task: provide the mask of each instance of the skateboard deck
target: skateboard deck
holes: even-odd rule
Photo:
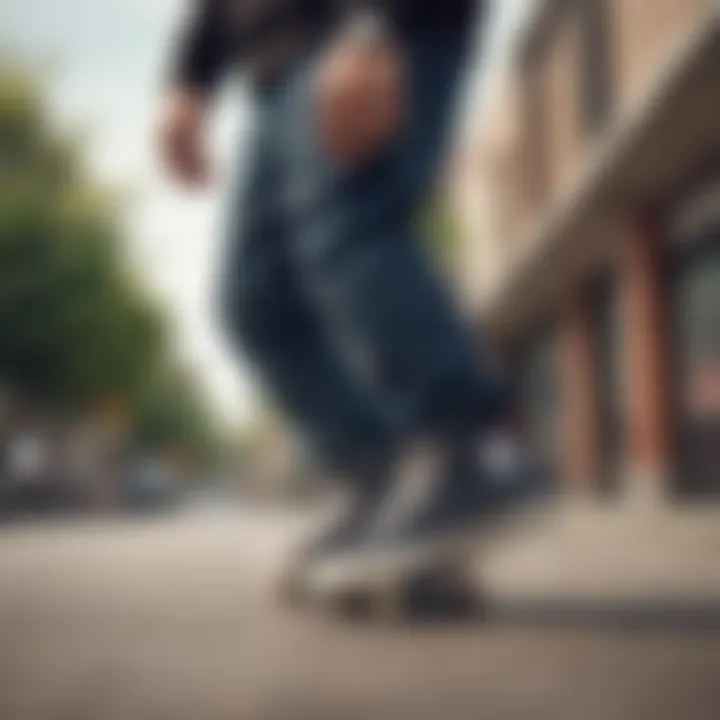
[[[479,557],[518,524],[519,519],[499,518],[484,522],[441,541],[432,542],[424,548],[414,548],[405,554],[394,551],[385,558],[376,555],[365,562],[349,557],[331,560],[295,573],[291,584],[286,583],[282,592],[285,602],[299,607],[323,609],[342,614],[400,620],[427,613],[442,615],[462,613],[484,615],[489,602],[478,573]]]
[[[307,605],[345,616],[359,616],[394,621],[400,621],[417,617],[477,614],[485,605],[482,590],[476,574],[476,551],[467,547],[450,547],[421,557],[393,557],[384,566],[381,561],[374,563],[370,572],[359,571],[356,565],[338,563],[327,572],[311,574],[305,587],[304,598]]]

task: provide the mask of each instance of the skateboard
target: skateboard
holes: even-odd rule
[[[299,583],[294,589],[296,602],[301,600],[306,607],[326,611],[343,617],[370,618],[394,622],[419,619],[477,616],[484,612],[486,601],[476,571],[476,550],[468,547],[449,547],[423,556],[394,558],[383,566],[382,562],[376,563],[369,572],[348,564],[337,563],[327,572],[308,573],[301,591]]]

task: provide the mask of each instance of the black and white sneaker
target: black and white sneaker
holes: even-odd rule
[[[360,542],[370,527],[377,513],[382,500],[382,492],[377,488],[371,492],[366,491],[355,493],[349,498],[340,512],[336,514],[307,540],[303,542],[299,549],[295,553],[294,558],[296,563],[302,566],[333,554],[345,551]]]
[[[350,551],[361,544],[375,521],[388,489],[388,474],[386,469],[378,472],[365,483],[354,488],[341,510],[337,513],[308,539],[304,541],[298,549],[294,551],[284,566],[279,585],[280,595],[289,602],[299,602],[305,594],[307,577],[315,565],[323,561]]]
[[[361,541],[327,559],[321,570],[325,579],[371,577],[408,567],[464,552],[475,544],[480,536],[494,532],[508,520],[537,505],[538,501],[547,496],[547,491],[534,475],[526,471],[509,472],[507,468],[488,467],[471,447],[448,452],[438,448],[421,462],[417,474],[401,478],[370,529]]]

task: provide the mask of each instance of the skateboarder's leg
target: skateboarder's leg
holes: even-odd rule
[[[290,218],[288,247],[296,273],[319,317],[340,337],[354,336],[354,340],[375,362],[375,384],[395,405],[403,408],[405,436],[431,436],[439,445],[443,469],[435,473],[437,493],[432,493],[408,526],[402,521],[400,535],[413,543],[475,521],[481,514],[498,512],[515,503],[515,495],[482,480],[466,457],[466,447],[486,424],[495,422],[504,410],[504,388],[487,360],[478,356],[477,348],[413,230],[417,201],[432,182],[443,150],[443,140],[453,102],[453,91],[463,55],[461,38],[432,34],[411,46],[412,104],[409,123],[393,146],[365,166],[349,172],[334,165],[322,152],[314,128],[311,87],[312,69],[300,73],[291,87],[285,117],[290,120],[282,147],[286,211]],[[392,384],[387,383],[386,367],[391,369]],[[398,545],[392,532],[390,547]],[[388,543],[380,542],[381,553]]]
[[[315,136],[311,98],[311,68],[297,79],[289,98],[286,116],[292,123],[285,133],[284,161],[286,210],[291,218],[289,247],[298,276],[308,290],[316,311],[341,338],[351,334],[380,370],[374,379],[404,410],[409,429],[454,434],[479,424],[497,410],[499,390],[496,380],[478,361],[469,337],[442,283],[425,257],[412,227],[418,200],[432,183],[442,151],[456,84],[464,55],[464,37],[447,32],[414,38],[410,47],[412,85],[410,116],[405,129],[388,150],[367,165],[350,173],[336,167],[324,155]],[[382,386],[387,368],[391,369],[392,387]]]
[[[369,458],[382,458],[391,445],[393,426],[376,397],[358,383],[330,342],[297,280],[287,252],[286,218],[281,211],[274,156],[276,138],[273,133],[275,114],[270,97],[259,120],[244,196],[234,216],[222,287],[222,313],[231,337],[249,357],[263,385],[286,413],[299,432],[318,452],[326,463],[342,470],[355,470],[359,465],[370,466]]]

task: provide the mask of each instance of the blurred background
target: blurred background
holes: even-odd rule
[[[220,96],[212,136],[220,173],[215,189],[201,196],[176,189],[161,173],[153,146],[155,122],[175,33],[188,5],[181,0],[0,0],[0,718],[18,718],[415,718],[717,718],[720,653],[720,267],[720,15],[715,0],[505,0],[494,2],[467,80],[455,151],[443,186],[424,214],[435,250],[478,337],[489,336],[513,382],[514,427],[524,448],[559,491],[561,514],[554,526],[483,560],[482,582],[496,602],[495,623],[404,635],[380,629],[359,634],[287,615],[268,602],[267,580],[293,537],[308,524],[318,480],[289,432],[263,401],[252,374],[219,333],[213,304],[234,164],[242,155],[248,110],[242,77]]]
[[[6,2],[0,9],[0,50],[2,54],[3,270],[10,279],[4,285],[0,362],[2,465],[0,512],[122,509],[137,499],[143,485],[173,486],[167,501],[189,488],[221,482],[271,496],[303,492],[289,485],[306,483],[306,464],[289,435],[264,404],[250,372],[219,331],[216,309],[217,280],[225,242],[225,219],[236,183],[234,165],[242,176],[249,111],[244,78],[234,79],[218,99],[211,135],[218,176],[209,193],[183,192],[162,173],[154,142],[158,115],[169,74],[174,42],[190,4],[181,0],[147,2],[33,0],[18,6]],[[468,105],[476,106],[485,84],[487,57],[496,65],[525,3],[498,5],[489,39],[468,79]],[[448,263],[456,263],[459,235],[450,204],[444,195],[428,206],[426,216],[440,257]]]
[[[649,2],[621,0],[604,2],[537,2],[512,42],[511,59],[495,73],[469,148],[459,164],[457,183],[465,223],[462,283],[475,315],[493,324],[516,379],[518,417],[526,438],[565,487],[611,497],[629,493],[689,499],[717,496],[720,479],[720,255],[718,239],[720,204],[718,89],[720,85],[717,3],[702,0]]]
[[[231,178],[224,171],[240,152],[246,112],[242,90],[220,104],[214,138],[221,162],[217,188],[204,197],[180,192],[161,173],[154,146],[155,128],[174,40],[189,3],[70,0],[63,3],[35,0],[21,5],[6,3],[0,8],[2,208],[3,289],[0,352],[0,466],[0,514],[61,510],[114,511],[139,503],[172,502],[192,487],[240,482],[248,445],[262,445],[274,422],[258,409],[252,381],[217,332],[214,309],[215,285],[223,242],[222,212]]]

